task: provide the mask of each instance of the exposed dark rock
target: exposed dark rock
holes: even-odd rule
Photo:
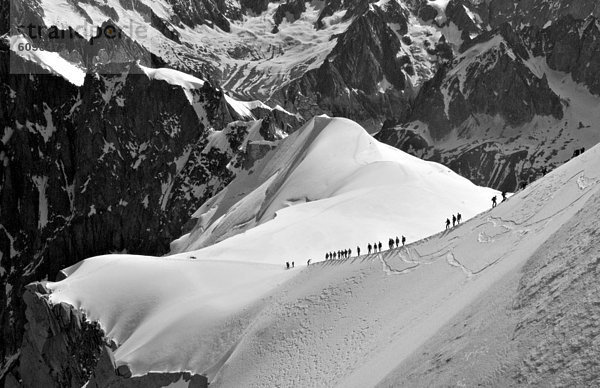
[[[303,117],[310,117],[323,111],[331,115],[348,117],[358,121],[370,129],[378,128],[386,117],[401,117],[408,107],[408,96],[404,95],[405,79],[404,71],[409,63],[407,57],[397,56],[401,46],[399,39],[386,23],[391,17],[376,6],[373,10],[368,10],[355,19],[347,30],[339,36],[335,47],[325,62],[317,69],[309,71],[300,79],[286,85],[283,91],[283,99],[298,109]],[[397,12],[394,21],[401,25],[406,25],[401,12]],[[315,100],[318,106],[312,105]]]
[[[26,287],[23,298],[27,306],[26,312],[27,322],[21,352],[19,373],[22,385],[26,387],[42,387],[81,386],[88,381],[102,351],[103,337],[104,333],[97,324],[87,322],[84,315],[67,304],[51,305],[45,295],[37,293],[38,287],[35,283]]]
[[[128,365],[124,364],[121,365],[116,368],[116,374],[121,377],[128,378],[132,377],[132,373]]]
[[[496,26],[508,21],[517,26],[522,24],[543,27],[548,21],[553,22],[565,16],[570,15],[576,19],[582,20],[591,15],[596,17],[600,17],[600,5],[597,1],[593,0],[563,1],[559,0],[521,0],[517,2],[510,0],[491,0],[489,4],[490,21],[492,25]]]
[[[275,13],[273,17],[275,25],[280,25],[284,18],[286,18],[288,22],[293,22],[298,19],[301,15],[306,9],[305,0],[290,0],[286,2],[281,4],[280,4]]]
[[[391,144],[400,149],[413,155],[419,156],[423,156],[431,147],[425,138],[421,136],[414,131],[399,127],[391,126],[387,128],[384,124],[384,128],[377,134],[377,138],[381,139],[385,139],[385,142]]]
[[[600,96],[600,47],[600,21],[592,16],[584,20],[578,20],[569,15],[561,18],[548,27],[543,29],[535,27],[525,30],[524,34],[535,56],[546,56],[549,67],[555,70],[571,74],[574,80],[587,86],[592,93]]]
[[[176,382],[187,384],[188,388],[204,388],[208,386],[207,377],[200,375],[193,375],[188,372],[154,373],[133,377],[129,366],[125,364],[117,366],[111,348],[107,346],[104,332],[96,322],[89,322],[84,314],[64,302],[53,306],[48,299],[48,295],[43,283],[33,283],[27,286],[23,298],[27,306],[26,311],[27,322],[21,350],[20,367],[9,374],[5,381],[6,386],[43,387],[79,387],[87,383],[87,387],[140,388],[160,388]]]
[[[249,10],[255,14],[260,14],[268,9],[269,0],[241,0],[241,2],[240,3],[243,9]]]
[[[420,7],[418,12],[418,16],[425,21],[431,21],[435,19],[438,15],[438,13],[436,9],[431,6],[427,4],[426,4],[421,7]]]
[[[168,0],[168,3],[172,5],[173,10],[181,22],[192,28],[198,25],[206,24],[210,26],[215,25],[221,29],[228,32],[230,31],[230,24],[227,17],[239,18],[239,10],[228,9],[224,1],[214,0],[204,0],[200,1],[190,0]]]
[[[181,43],[180,39],[179,34],[176,29],[173,28],[170,24],[159,17],[151,10],[151,25],[163,34],[163,35],[177,43]]]
[[[505,24],[494,32],[482,35],[461,48],[464,52],[476,44],[501,37],[498,43],[485,52],[478,55],[477,60],[458,58],[456,63],[448,67],[442,67],[431,81],[426,82],[415,102],[412,116],[412,120],[420,120],[429,124],[432,137],[440,139],[473,114],[482,113],[492,116],[499,115],[510,125],[517,126],[531,121],[535,115],[544,115],[562,118],[563,112],[559,97],[552,92],[545,77],[539,79],[522,61],[528,58],[528,52],[509,26]],[[458,76],[450,70],[460,66],[462,74]],[[449,96],[449,101],[445,100],[443,92]]]
[[[448,4],[446,10],[446,17],[457,26],[461,33],[461,37],[463,41],[471,39],[471,35],[476,35],[482,32],[482,30],[478,21],[479,14],[475,13],[470,9],[474,6],[467,1],[455,0],[451,0]]]

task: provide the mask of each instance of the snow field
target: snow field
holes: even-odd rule
[[[121,345],[115,354],[118,363],[128,363],[136,375],[150,371],[187,370],[198,372],[218,371],[220,359],[238,342],[252,319],[272,297],[267,295],[288,279],[299,273],[299,269],[285,271],[283,263],[290,260],[303,265],[309,257],[316,263],[329,250],[351,248],[360,243],[364,251],[368,242],[383,240],[396,231],[413,241],[441,230],[445,219],[454,211],[462,211],[465,220],[488,207],[493,190],[478,187],[440,165],[420,160],[376,141],[361,127],[349,120],[317,117],[300,130],[291,135],[248,174],[243,174],[197,212],[198,228],[174,243],[180,253],[160,258],[125,255],[109,255],[92,258],[67,269],[68,279],[50,285],[53,302],[65,301],[87,312],[89,319],[99,321],[109,337]],[[222,242],[206,247],[195,247],[213,238]]]

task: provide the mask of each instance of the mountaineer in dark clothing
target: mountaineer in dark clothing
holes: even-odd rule
[[[505,191],[503,191],[501,195],[502,195],[503,200],[501,201],[503,202],[507,200],[507,192]]]
[[[286,262],[286,269],[290,269],[290,263],[288,262]]]
[[[390,238],[388,242],[389,248],[390,250],[393,249],[394,245],[394,242],[392,238]]]
[[[405,236],[402,236],[402,244],[404,247],[406,240]]]
[[[379,241],[378,245],[379,251],[380,253],[382,248],[382,243]]]
[[[460,223],[462,219],[462,216],[459,212],[457,215],[457,224],[461,224]]]
[[[493,197],[492,198],[492,208],[495,208],[497,205],[497,197],[495,196]]]
[[[453,227],[456,225],[457,219],[455,215],[453,215],[452,218],[452,223]]]
[[[395,241],[396,248],[398,248],[400,241],[397,235]]]
[[[360,256],[360,248],[361,247],[357,246],[357,256]]]
[[[451,223],[449,219],[447,217],[446,224],[446,229],[449,229]]]
[[[372,248],[371,244],[369,242],[367,249],[368,247],[368,254],[371,254]]]

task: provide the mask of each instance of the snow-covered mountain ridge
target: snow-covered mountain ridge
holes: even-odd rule
[[[364,251],[366,245],[382,238],[404,234],[411,242],[437,232],[451,214],[460,212],[466,218],[470,218],[488,206],[496,191],[476,186],[443,166],[416,158],[375,140],[351,120],[318,116],[311,120],[258,162],[251,170],[240,174],[223,190],[205,203],[194,215],[199,221],[189,234],[172,243],[172,252],[182,252],[181,257],[195,256],[238,260],[238,256],[250,261],[280,264],[285,257],[302,262],[323,258],[327,250],[354,248],[359,244]]]
[[[5,292],[0,292],[0,377],[17,370],[25,320],[24,285],[35,280],[54,280],[60,269],[87,257],[114,252],[159,255],[165,253],[172,239],[191,231],[183,245],[198,248],[227,239],[243,241],[249,226],[264,226],[275,213],[281,225],[297,209],[311,210],[315,220],[329,213],[315,205],[313,193],[277,197],[278,181],[254,180],[249,171],[273,172],[278,166],[269,162],[280,140],[320,113],[354,119],[382,141],[424,159],[442,163],[478,185],[512,191],[570,160],[575,150],[589,149],[600,140],[600,46],[599,7],[597,1],[497,0],[284,1],[144,0],[71,1],[17,0],[0,3],[0,283]],[[117,40],[89,39],[93,28],[72,39],[35,39],[14,25],[120,27],[123,35]],[[268,198],[278,205],[262,213],[233,195],[243,192],[231,186],[228,197],[209,199],[236,177],[236,185],[250,185],[258,198]],[[373,231],[389,233],[386,223],[361,212]],[[384,194],[349,191],[350,203],[369,195],[391,202]],[[228,245],[216,244],[212,253],[222,258]],[[406,177],[396,166],[388,174],[393,180]],[[30,41],[43,50],[22,52]],[[201,222],[189,217],[204,202],[208,203],[197,214]],[[362,238],[351,228],[346,234],[354,240]],[[351,178],[363,183],[371,180],[359,174]],[[337,153],[338,141],[331,141],[330,153]],[[409,240],[432,233],[424,229]],[[427,226],[439,222],[437,218],[423,221]],[[273,257],[289,254],[282,248]],[[340,187],[353,186],[341,178]],[[407,211],[397,206],[392,213]],[[260,256],[259,245],[252,255]]]
[[[452,213],[461,212],[465,220],[488,207],[495,190],[478,187],[443,166],[424,161],[376,141],[362,128],[350,120],[316,117],[299,130],[287,137],[278,148],[269,152],[246,173],[239,173],[231,183],[198,211],[198,223],[191,233],[172,244],[178,253],[159,258],[155,257],[115,254],[88,259],[62,271],[71,291],[57,291],[52,294],[86,313],[88,318],[98,322],[112,340],[119,345],[114,357],[119,364],[126,364],[135,375],[143,375],[150,371],[189,371],[202,374],[217,364],[235,337],[229,331],[243,330],[234,323],[239,318],[244,321],[245,312],[295,271],[285,271],[284,261],[295,261],[299,267],[311,258],[314,263],[323,259],[325,251],[360,246],[365,252],[367,244],[404,233],[412,241],[436,233]],[[29,346],[22,350],[27,364],[38,358],[55,359],[51,354],[41,355]],[[159,273],[168,277],[153,292],[147,289]],[[48,380],[42,368],[39,376],[32,372],[25,380],[29,382]],[[117,273],[109,293],[100,291],[107,288],[106,275]],[[118,295],[129,295],[122,301],[128,305],[119,307]],[[190,304],[197,305],[198,309],[176,309]],[[144,267],[143,273],[134,270],[139,266]],[[173,315],[166,314],[163,308],[173,311]]]
[[[51,292],[49,296],[36,296],[52,303],[67,302],[86,311],[91,319],[98,319],[105,331],[120,344],[115,353],[117,364],[126,363],[137,376],[148,369],[177,372],[183,370],[206,373],[212,386],[268,385],[387,386],[410,386],[426,380],[473,384],[520,384],[526,381],[551,384],[575,378],[593,384],[594,377],[570,362],[562,367],[560,376],[535,366],[537,352],[551,352],[565,342],[541,342],[531,349],[527,332],[553,339],[544,319],[558,319],[566,339],[578,339],[577,319],[562,319],[554,312],[566,308],[576,314],[579,305],[556,294],[556,286],[568,297],[572,279],[595,275],[589,249],[597,245],[597,237],[590,228],[596,217],[600,184],[600,147],[596,147],[540,179],[494,209],[481,214],[455,228],[401,248],[355,258],[315,263],[307,268],[286,271],[279,265],[254,265],[202,256],[203,250],[162,258],[104,256],[91,259],[66,270],[67,279],[45,285]],[[455,319],[469,313],[464,324],[515,327],[519,335],[511,340],[488,342],[484,355],[503,354],[502,373],[496,373],[496,363],[484,364],[485,358],[465,359],[483,372],[451,376],[448,367],[437,364],[439,355],[421,352],[435,344],[444,344],[440,351],[452,363],[452,351],[465,355],[483,338],[465,332],[456,339]],[[587,259],[548,262],[548,250],[561,249],[553,240],[568,241]],[[503,308],[512,309],[512,298],[519,296],[519,306],[510,319],[498,318],[492,304],[473,318],[474,308],[495,297]],[[445,375],[436,380],[437,374],[401,372],[413,361],[431,363]],[[587,365],[595,360],[593,351],[584,354],[563,350],[565,360],[577,356],[578,362]],[[157,270],[166,278],[176,276],[177,286],[142,279],[155,279]],[[237,275],[251,270],[256,276]],[[206,350],[192,355],[199,347]],[[576,234],[586,238],[574,240]]]

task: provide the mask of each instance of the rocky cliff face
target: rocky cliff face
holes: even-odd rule
[[[170,242],[185,232],[184,226],[196,208],[230,181],[235,171],[230,162],[243,166],[248,145],[255,140],[276,140],[282,136],[278,124],[284,124],[288,115],[264,110],[265,121],[241,122],[231,130],[219,130],[240,119],[251,120],[228,104],[222,91],[208,84],[190,90],[147,76],[137,64],[129,63],[101,74],[87,74],[83,86],[77,87],[60,77],[47,73],[30,62],[13,57],[13,65],[21,66],[20,72],[29,74],[11,75],[8,68],[8,48],[3,45],[0,50],[0,96],[5,103],[0,109],[0,161],[0,279],[5,289],[0,295],[1,342],[2,356],[7,357],[15,354],[21,345],[22,330],[26,320],[24,304],[21,297],[25,285],[34,280],[54,279],[60,269],[91,256],[118,251],[155,255],[167,252]],[[252,124],[265,127],[248,138]]]
[[[462,48],[464,51],[450,64],[440,69],[438,75],[426,83],[417,98],[410,119],[423,121],[429,124],[431,136],[435,139],[440,139],[448,135],[451,130],[462,123],[472,114],[498,115],[505,119],[507,124],[514,127],[531,122],[535,115],[550,116],[560,120],[563,115],[559,97],[551,90],[545,77],[539,78],[523,63],[529,59],[529,53],[509,24],[505,24],[497,29],[481,35]]]
[[[149,373],[145,375],[133,377],[127,364],[116,365],[113,355],[117,345],[113,342],[107,342],[102,328],[95,322],[90,322],[83,313],[66,303],[52,304],[49,299],[50,292],[43,283],[36,282],[27,286],[23,296],[26,306],[27,322],[19,359],[20,367],[14,369],[4,376],[4,385],[8,388],[21,386],[28,387],[104,387],[162,387],[174,383],[191,388],[203,388],[208,386],[207,377],[200,375],[193,375],[188,372],[172,373]]]
[[[598,89],[598,73],[589,69],[596,69],[600,50],[597,46],[598,22],[593,15],[577,20],[567,7],[552,13],[542,27],[524,17],[531,13],[524,13],[498,25],[504,14],[500,11],[498,2],[450,2],[442,18],[427,5],[421,5],[420,11],[444,29],[456,28],[463,33],[455,37],[456,57],[439,67],[435,76],[426,81],[416,97],[408,118],[395,121],[389,120],[378,135],[379,139],[422,157],[442,162],[477,183],[510,191],[515,189],[569,159],[575,150],[595,144],[600,138],[600,129],[597,125]],[[465,21],[465,13],[456,11],[459,4],[472,22]],[[581,109],[577,106],[590,106],[592,110]],[[516,19],[529,25],[516,25]]]

